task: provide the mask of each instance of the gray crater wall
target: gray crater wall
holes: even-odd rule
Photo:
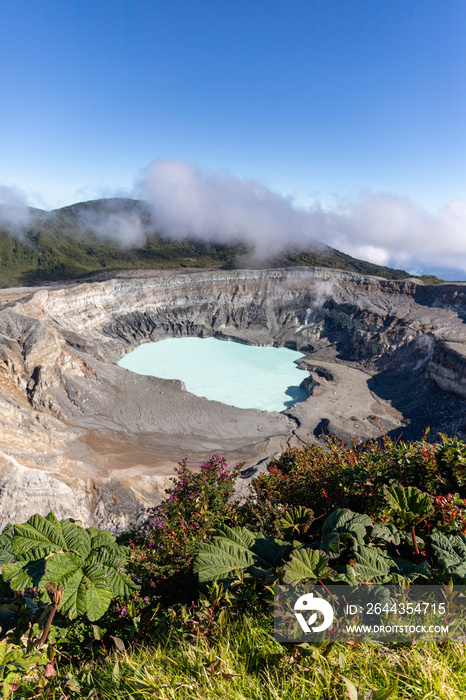
[[[321,440],[323,433],[362,440],[387,432],[416,438],[429,424],[433,432],[462,432],[466,392],[464,319],[466,315],[465,286],[456,285],[427,286],[413,280],[390,281],[331,270],[300,268],[283,270],[128,273],[110,280],[29,290],[4,290],[0,294],[0,405],[3,431],[0,440],[0,504],[4,520],[24,518],[36,511],[81,517],[87,524],[111,526],[116,531],[129,526],[147,506],[160,501],[178,460],[186,457],[193,468],[214,453],[224,454],[230,462],[243,461],[249,475],[285,446]],[[282,413],[239,409],[191,395],[181,382],[138,376],[117,366],[118,359],[142,342],[186,335],[219,337],[253,344],[287,346],[307,353],[300,363],[308,372],[308,400]],[[24,480],[25,488],[11,487]]]

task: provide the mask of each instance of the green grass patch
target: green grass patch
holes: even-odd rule
[[[163,643],[111,654],[106,661],[78,669],[57,661],[59,675],[48,680],[47,685],[38,692],[37,683],[25,683],[22,687],[22,697],[51,698],[67,697],[74,698],[102,697],[111,700],[133,698],[137,700],[226,700],[302,700],[306,698],[314,700],[362,700],[390,698],[394,700],[461,700],[466,686],[466,652],[464,644],[453,643],[440,646],[433,642],[388,647],[377,644],[335,644],[330,647],[307,646],[286,649],[275,641],[269,631],[269,618],[245,615],[242,619],[228,622],[216,637],[208,639],[201,635],[190,641],[175,632]]]

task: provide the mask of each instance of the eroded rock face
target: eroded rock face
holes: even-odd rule
[[[298,268],[283,270],[166,272],[129,273],[109,280],[29,290],[1,290],[0,295],[0,404],[2,431],[0,438],[0,501],[3,521],[24,519],[36,512],[78,517],[87,525],[109,526],[116,531],[126,528],[144,508],[161,501],[177,462],[185,456],[193,467],[219,452],[231,462],[242,461],[249,470],[290,444],[321,439],[323,433],[361,440],[395,430],[413,438],[430,425],[432,431],[457,433],[466,430],[462,416],[466,403],[466,284],[428,286],[413,280],[389,281],[332,270]],[[143,342],[184,335],[211,336],[262,345],[288,346],[306,353],[300,364],[310,373],[305,383],[310,399],[282,413],[239,409],[191,395],[181,382],[136,375],[116,365],[121,356]]]

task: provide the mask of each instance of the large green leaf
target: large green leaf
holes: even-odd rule
[[[82,568],[86,575],[93,581],[102,581],[103,585],[113,591],[114,597],[123,597],[131,594],[138,588],[124,571],[123,567],[125,560],[123,556],[116,556],[112,551],[102,550],[92,551]]]
[[[303,506],[295,506],[287,509],[285,513],[280,519],[280,524],[283,529],[285,537],[291,538],[296,535],[301,535],[306,533],[314,519],[314,515],[312,510]]]
[[[11,546],[12,539],[14,535],[14,526],[8,523],[3,530],[0,536],[0,566],[6,564],[13,562],[15,560],[15,556],[12,551]]]
[[[394,559],[396,568],[394,578],[399,580],[403,579],[412,583],[420,578],[425,579],[430,579],[432,574],[431,568],[428,562],[424,561],[416,564],[407,560],[399,558]],[[425,583],[424,581],[420,583]]]
[[[428,493],[422,492],[418,489],[414,487],[404,487],[400,485],[385,488],[385,496],[390,508],[396,512],[403,521],[408,525],[415,525],[423,520],[433,512],[432,498]]]
[[[199,582],[204,582],[228,578],[234,571],[246,569],[254,563],[255,556],[251,549],[256,539],[252,532],[243,527],[231,528],[223,526],[214,535],[211,543],[200,543],[194,565],[194,571],[199,574]]]
[[[293,548],[291,543],[268,536],[257,539],[251,549],[254,556],[254,562],[250,569],[251,573],[257,576],[264,576],[273,572],[287,559]]]
[[[340,568],[340,570],[335,579],[336,582],[343,582],[353,586],[355,586],[359,583],[355,573],[353,567],[348,564]]]
[[[355,550],[364,544],[364,538],[366,534],[366,528],[372,525],[372,520],[368,515],[356,513],[348,509],[338,509],[329,515],[323,524],[322,533],[322,550],[329,554],[330,557],[340,556],[341,543],[348,539],[352,542]]]
[[[32,588],[38,585],[45,571],[45,563],[43,559],[35,561],[30,561],[26,562],[22,561],[7,564],[2,567],[2,578],[10,583],[11,589],[18,591],[23,591],[28,588]]]
[[[326,553],[320,550],[315,550],[308,548],[303,548],[293,552],[291,559],[285,566],[283,579],[284,583],[294,585],[304,582],[314,582],[321,579],[332,579],[337,575],[335,571],[328,567],[328,557]]]
[[[36,559],[58,551],[72,551],[86,559],[92,547],[105,545],[108,541],[108,536],[92,537],[91,533],[83,528],[78,521],[70,519],[59,521],[51,513],[45,518],[36,514],[25,524],[14,526],[14,538],[13,549],[15,554],[23,559]],[[112,535],[108,533],[113,545],[114,539]],[[93,545],[93,538],[97,543]]]
[[[122,547],[116,543],[115,537],[107,530],[98,530],[92,527],[86,529],[91,538],[91,545],[92,549],[103,547],[108,550],[112,550],[115,549],[121,552],[126,552],[126,548]]]
[[[261,533],[256,533],[251,531],[244,527],[237,527],[231,528],[225,525],[224,525],[218,529],[215,534],[215,539],[218,540],[223,539],[228,542],[245,551],[250,549],[258,537],[262,536]]]
[[[86,590],[86,596],[85,605],[88,619],[92,622],[98,620],[107,610],[114,596],[112,591],[105,587],[100,587],[87,578],[83,580]]]
[[[374,524],[371,531],[371,537],[374,539],[379,539],[396,546],[400,545],[402,533],[398,530],[394,524],[390,523],[388,524]]]
[[[355,554],[356,560],[352,567],[356,579],[361,583],[367,582],[374,583],[385,583],[391,581],[391,570],[395,565],[395,561],[384,552],[377,548],[362,546]]]
[[[63,586],[64,592],[59,608],[62,613],[68,615],[72,619],[78,615],[86,614],[91,621],[97,620],[107,609],[115,594],[111,587],[107,585],[105,573],[101,567],[86,567],[81,557],[71,553],[59,553],[50,558],[47,562],[45,578]],[[93,593],[96,598],[89,607]]]
[[[74,571],[70,571],[62,577],[60,583],[64,588],[64,592],[63,597],[58,609],[72,620],[79,615],[84,615],[86,611],[86,607],[85,588],[82,587],[83,573],[80,568],[76,568]]]
[[[20,557],[24,560],[36,560],[46,556],[52,552],[68,549],[60,524],[47,517],[46,518],[35,513],[26,523],[14,525],[14,536],[12,542],[12,550],[16,556]]]
[[[46,518],[36,514],[22,525],[15,525],[11,539],[11,549],[17,560],[3,566],[2,576],[14,590],[22,590],[36,585],[43,600],[49,602],[46,590],[47,583],[53,583],[64,588],[59,610],[71,618],[86,614],[91,621],[98,619],[107,609],[113,597],[128,595],[138,588],[124,572],[127,549],[116,544],[115,538],[107,531],[99,531],[93,528],[84,529],[79,521],[69,519],[60,521],[50,512]],[[12,532],[6,531],[5,536],[7,545]]]
[[[84,564],[85,560],[81,557],[73,552],[60,552],[47,559],[46,564],[46,580],[61,584],[62,580],[71,573],[82,568]]]
[[[83,559],[74,553],[66,553],[62,552],[51,557],[47,560],[46,567],[46,574],[41,583],[40,589],[44,593],[46,581],[50,581],[63,586],[64,590],[63,596],[58,609],[72,619],[78,615],[85,613],[85,600],[84,595],[85,591],[80,591],[80,588],[84,574],[82,570]]]
[[[85,559],[91,551],[92,543],[91,535],[84,529],[75,522],[71,520],[64,520],[60,524],[66,544],[66,550],[74,552]]]
[[[193,570],[198,573],[200,582],[231,578],[235,572],[247,570],[255,576],[263,577],[275,571],[288,556],[292,548],[291,543],[266,536],[259,532],[252,532],[243,527],[231,528],[227,526],[223,526],[216,531],[211,543],[201,543],[198,548]]]
[[[447,575],[455,575],[462,579],[466,578],[466,536],[462,534],[460,535],[445,535],[442,533],[437,532],[432,534],[431,539],[432,546],[436,553],[437,560]]]

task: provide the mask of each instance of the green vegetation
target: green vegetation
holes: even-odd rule
[[[434,275],[430,275],[424,274],[426,275],[422,275],[418,278],[427,284],[439,284],[444,282],[445,281],[441,279]]]
[[[466,685],[466,647],[458,641],[422,641],[408,645],[385,645],[364,643],[280,644],[272,637],[271,599],[276,583],[373,584],[466,583],[466,443],[444,437],[440,443],[384,441],[349,447],[331,440],[327,449],[317,446],[290,449],[269,463],[268,472],[253,480],[249,496],[242,504],[231,501],[235,479],[241,465],[230,471],[222,457],[214,456],[194,474],[182,462],[166,501],[148,514],[147,525],[116,540],[110,533],[82,527],[78,522],[34,515],[27,523],[7,526],[0,537],[0,560],[3,565],[0,592],[0,676],[4,697],[31,698],[170,698],[295,699],[307,697],[321,700],[462,699]]]
[[[46,518],[37,514],[31,517],[25,524],[11,526],[3,532],[4,544],[0,554],[1,559],[8,561],[2,568],[2,579],[10,585],[12,591],[23,591],[27,589],[37,589],[38,599],[47,603],[47,596],[54,600],[51,591],[60,591],[56,609],[71,619],[85,614],[90,621],[98,620],[107,610],[114,597],[128,595],[132,590],[137,588],[121,569],[125,562],[125,548],[117,544],[110,532],[97,530],[93,528],[84,529],[79,522],[69,520],[58,521],[50,512]]]
[[[144,269],[201,266],[228,266],[238,252],[243,252],[242,248],[199,243],[194,241],[177,241],[161,237],[150,225],[149,215],[142,203],[134,200],[99,200],[70,206],[50,213],[44,212],[36,213],[30,225],[21,237],[13,236],[7,231],[0,231],[0,286],[37,284],[44,281],[73,279],[97,272],[130,269]],[[109,228],[102,228],[104,222],[118,216],[125,216],[131,225],[132,220],[145,222],[146,240],[143,244],[121,246],[111,236],[111,224],[106,224]]]
[[[377,275],[391,279],[409,278],[408,272],[393,269],[358,260],[331,248],[322,245],[317,250],[298,251],[292,250],[273,259],[259,262],[251,259],[250,252],[244,244],[225,245],[213,242],[203,242],[187,239],[177,240],[164,236],[152,223],[150,210],[144,202],[128,199],[105,199],[76,204],[51,212],[31,210],[31,222],[21,235],[13,235],[9,230],[0,230],[0,287],[37,284],[45,281],[74,279],[102,271],[111,272],[122,270],[213,266],[225,268],[265,266],[269,267],[306,265],[336,268],[368,275]],[[124,245],[117,244],[119,232],[128,242]]]
[[[411,277],[405,270],[399,270],[357,259],[340,251],[330,248],[325,250],[289,252],[274,259],[273,266],[316,266],[340,269],[351,272],[355,272],[364,275],[371,275],[383,277],[389,279],[403,279]]]

